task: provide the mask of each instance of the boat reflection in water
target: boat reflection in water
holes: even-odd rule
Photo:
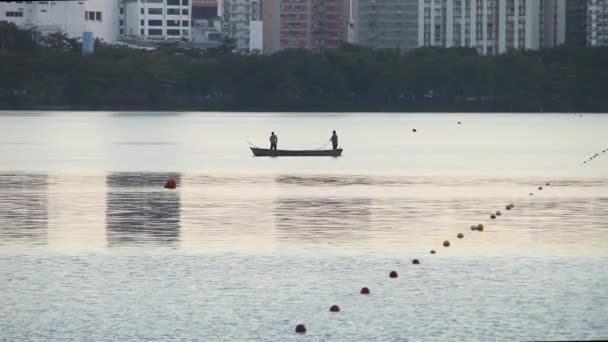
[[[43,245],[48,243],[48,176],[45,174],[0,174],[0,245],[7,244]]]
[[[305,242],[317,244],[335,243],[346,244],[359,244],[364,243],[370,239],[371,221],[371,198],[320,198],[280,198],[276,200],[275,221],[278,237],[281,242],[293,241],[298,243]]]
[[[171,245],[178,243],[180,234],[180,194],[178,190],[167,190],[162,187],[168,178],[174,179],[180,185],[180,175],[168,173],[111,173],[107,177],[106,231],[108,246],[124,246],[148,244]]]

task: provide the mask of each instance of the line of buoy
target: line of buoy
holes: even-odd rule
[[[296,333],[306,333],[306,327],[302,324],[298,324],[295,329]],[[480,223],[476,225],[471,225],[471,230],[484,231],[484,225]],[[370,291],[368,287],[364,287],[360,289],[360,294],[369,295]],[[340,307],[337,305],[332,305],[330,308],[330,312],[340,312]],[[490,215],[490,219],[496,219],[497,216],[503,215],[499,209],[495,213]],[[398,272],[393,270],[389,274],[389,278],[398,278]],[[510,210],[516,207],[513,203],[510,203],[505,206],[505,210]],[[413,259],[412,264],[416,265],[420,264],[420,259]],[[449,247],[450,243],[447,239],[443,243],[443,247]],[[464,238],[464,233],[458,233],[457,237],[460,239]],[[436,250],[431,250],[429,254],[436,254]],[[548,182],[544,185],[548,186],[551,184]],[[542,186],[539,186],[538,189],[543,190]],[[416,129],[413,129],[413,132],[416,132]],[[529,193],[529,195],[533,195],[533,193]],[[460,124],[460,122],[457,123]]]

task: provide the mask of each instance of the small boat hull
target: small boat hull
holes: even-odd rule
[[[290,157],[337,157],[341,156],[343,149],[329,150],[274,150],[259,148],[250,147],[251,150],[254,156],[259,157],[277,157],[281,156]]]

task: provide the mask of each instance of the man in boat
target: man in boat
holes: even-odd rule
[[[330,139],[331,143],[332,141],[333,150],[336,150],[338,147],[338,137],[335,130],[334,130],[332,135]]]
[[[270,141],[270,150],[277,150],[278,137],[276,136],[274,132],[271,132]]]

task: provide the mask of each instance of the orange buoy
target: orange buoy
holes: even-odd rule
[[[302,334],[306,333],[306,329],[305,325],[301,324],[298,324],[295,329],[296,334],[297,333],[301,333]]]
[[[461,239],[462,238],[464,237],[463,233],[460,233],[456,236]]]
[[[450,242],[447,240],[446,239],[443,243],[444,248],[445,247],[449,247],[450,246]]]
[[[366,295],[370,294],[370,292],[369,288],[365,287],[363,287],[360,291],[360,293]]]
[[[340,307],[337,305],[332,305],[330,308],[330,312],[340,312]]]
[[[395,271],[391,271],[389,275],[390,278],[396,278],[398,277],[398,273]]]
[[[176,187],[177,185],[175,180],[172,179],[168,179],[164,187],[166,189],[176,189]]]
[[[412,262],[412,264],[416,264],[414,265],[420,264],[420,261],[417,259],[413,259]]]

